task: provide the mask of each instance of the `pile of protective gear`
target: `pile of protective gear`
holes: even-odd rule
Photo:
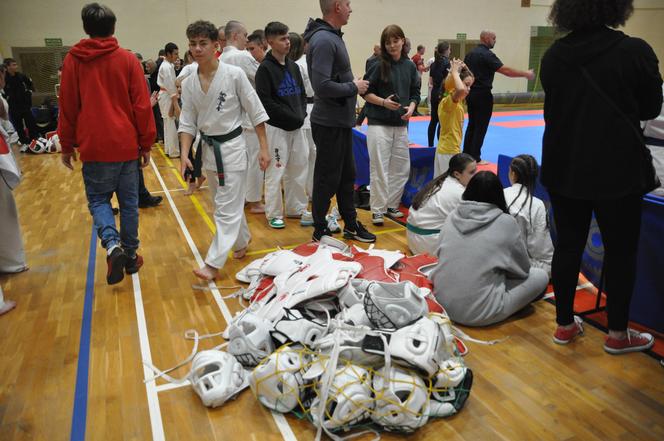
[[[473,376],[461,357],[466,348],[455,336],[449,318],[431,293],[432,285],[426,274],[436,263],[436,259],[427,255],[407,257],[403,253],[374,249],[364,250],[325,236],[321,242],[304,244],[292,250],[280,250],[252,262],[235,275],[237,279],[250,285],[239,294],[251,302],[248,307],[236,315],[223,334],[228,341],[226,352],[212,351],[192,352],[192,370],[184,380],[174,380],[154,368],[158,375],[173,381],[189,381],[206,406],[219,406],[249,385],[260,403],[274,411],[285,413],[290,412],[309,419],[318,429],[317,439],[323,432],[338,440],[336,433],[371,424],[378,430],[409,433],[426,424],[430,418],[454,415],[462,408],[470,392]]]

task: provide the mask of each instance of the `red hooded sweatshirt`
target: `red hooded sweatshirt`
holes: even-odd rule
[[[149,151],[155,139],[156,129],[145,79],[138,59],[129,51],[119,48],[116,37],[83,39],[70,50],[63,63],[59,103],[60,109],[58,133],[63,153],[71,153],[74,147],[78,147],[81,160],[85,162],[121,162],[138,159],[139,149]]]

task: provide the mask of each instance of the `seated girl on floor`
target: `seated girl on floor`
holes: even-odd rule
[[[466,186],[477,170],[477,164],[471,155],[460,153],[453,156],[449,162],[449,169],[443,174],[435,178],[424,186],[414,197],[409,213],[407,228],[408,246],[413,254],[429,253],[434,256],[439,242],[439,233],[448,216],[459,204]]]
[[[500,179],[490,171],[480,171],[471,179],[456,210],[449,216],[440,233],[440,246],[437,251],[438,263],[431,275],[435,297],[444,307],[453,321],[468,326],[486,326],[505,320],[537,298],[545,290],[549,278],[544,270],[531,267],[526,247],[515,219],[509,215]]]
[[[539,199],[533,196],[539,169],[538,165],[534,157],[525,154],[515,157],[511,162],[509,172],[509,179],[512,185],[504,190],[505,199],[510,213],[517,221],[526,245],[531,266],[545,270],[550,278],[551,270],[551,264],[554,250],[550,234],[547,212],[544,203]]]

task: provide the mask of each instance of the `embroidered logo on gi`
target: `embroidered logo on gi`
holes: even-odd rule
[[[217,100],[218,104],[216,108],[217,111],[221,111],[223,104],[226,100],[226,93],[222,91],[223,92],[220,92]]]
[[[280,157],[279,150],[278,148],[275,148],[275,158],[276,162],[275,166],[278,168],[282,167],[282,165],[280,161]]]

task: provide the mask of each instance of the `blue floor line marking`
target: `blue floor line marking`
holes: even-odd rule
[[[91,235],[89,253],[83,314],[79,347],[79,355],[78,360],[71,433],[70,441],[85,441],[87,413],[88,389],[89,367],[92,313],[93,308],[96,258],[96,248],[97,242],[96,231],[93,225]]]

